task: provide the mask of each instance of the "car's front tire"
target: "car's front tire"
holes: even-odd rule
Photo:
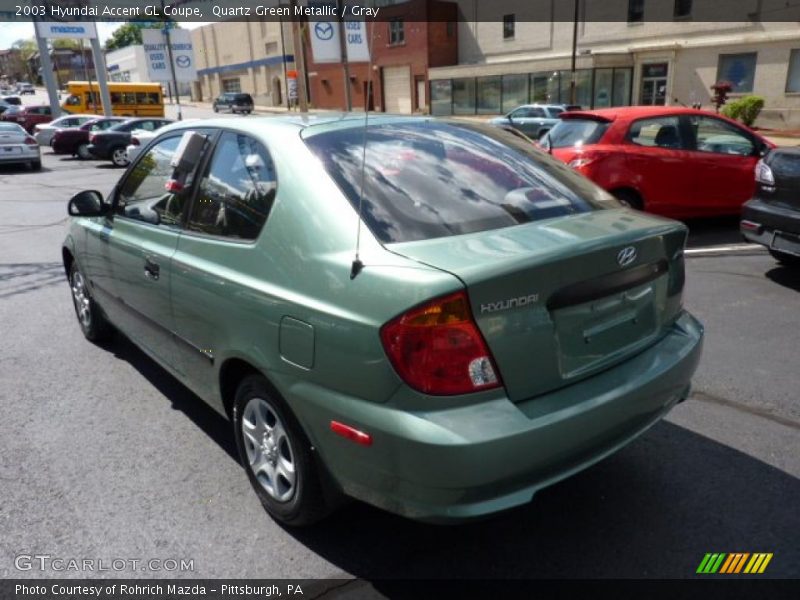
[[[265,508],[273,518],[287,525],[302,526],[311,524],[325,517],[330,511],[323,489],[322,473],[311,445],[294,416],[284,401],[276,395],[263,377],[259,375],[245,377],[237,389],[233,409],[233,420],[237,446],[241,460],[252,486]]]
[[[73,260],[69,273],[69,283],[77,319],[85,338],[93,342],[99,342],[109,339],[113,333],[113,328],[89,292],[88,282],[78,267],[77,263]]]

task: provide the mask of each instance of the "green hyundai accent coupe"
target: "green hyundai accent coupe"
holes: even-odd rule
[[[81,192],[70,201],[71,226],[62,251],[80,327],[87,338],[97,342],[117,329],[219,412],[230,417],[241,458],[253,487],[271,516],[290,525],[310,524],[324,516],[349,496],[417,520],[456,522],[528,503],[536,491],[588,467],[626,445],[686,398],[701,352],[703,328],[683,307],[685,226],[624,208],[605,192],[513,134],[485,125],[420,117],[365,117],[347,116],[198,121],[170,126],[144,148],[105,201],[98,191]]]

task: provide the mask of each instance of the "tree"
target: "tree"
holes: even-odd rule
[[[28,39],[19,39],[12,44],[12,49],[17,49],[20,53],[20,57],[22,60],[28,81],[35,81],[36,79],[35,74],[32,72],[30,60],[38,51],[38,46],[34,38]]]
[[[146,23],[126,23],[117,28],[106,42],[104,51],[108,52],[129,46],[142,44],[142,28],[153,28],[158,29],[163,27],[163,22],[148,22]],[[171,27],[177,27],[177,24],[172,22]]]

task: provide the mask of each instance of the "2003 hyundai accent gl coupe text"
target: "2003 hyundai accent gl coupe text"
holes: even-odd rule
[[[485,125],[417,117],[377,117],[368,123],[353,117],[285,117],[238,121],[214,120],[172,125],[147,145],[105,201],[98,191],[81,192],[69,202],[72,224],[62,250],[79,324],[89,340],[101,340],[116,328],[219,412],[230,417],[241,458],[254,488],[272,517],[294,526],[315,522],[349,496],[412,518],[432,522],[458,521],[528,503],[536,491],[593,464],[629,443],[687,397],[702,347],[702,327],[683,307],[685,226],[625,208],[600,188],[510,133]]]

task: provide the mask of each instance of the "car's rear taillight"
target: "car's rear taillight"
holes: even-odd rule
[[[138,146],[140,145],[140,142],[138,138],[134,137],[132,137],[131,140],[131,145]]]
[[[774,175],[770,167],[762,159],[757,162],[755,169],[755,181],[767,186],[774,186],[775,182]]]
[[[31,137],[32,136],[27,136],[24,143],[27,145],[32,146],[38,146],[38,143],[35,138]]]
[[[380,333],[384,348],[392,364],[402,379],[411,387],[426,394],[439,395],[457,395],[501,386],[491,354],[472,316],[466,294],[462,291],[432,301],[422,306],[410,310],[384,325]]]
[[[91,144],[95,144],[96,142],[96,135],[92,135],[89,137],[89,141]]]

